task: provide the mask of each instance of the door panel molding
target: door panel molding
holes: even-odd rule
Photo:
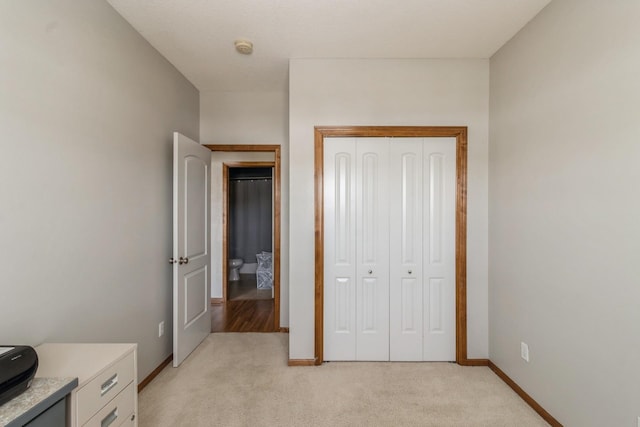
[[[314,130],[315,220],[315,365],[323,364],[324,312],[324,196],[323,190],[324,174],[324,138],[338,137],[456,137],[456,199],[455,228],[456,232],[455,243],[456,265],[455,281],[456,303],[456,362],[461,365],[474,365],[475,361],[467,358],[467,308],[466,275],[467,175],[467,126],[316,126]]]
[[[352,140],[356,152],[355,187],[355,226],[356,234],[353,242],[356,255],[356,286],[355,290],[356,338],[356,349],[355,360],[372,361],[384,361],[389,359],[389,311],[388,307],[389,293],[389,186],[388,180],[389,170],[389,145],[385,138]]]
[[[390,276],[391,280],[389,297],[390,325],[390,361],[423,361],[423,276],[424,272],[423,257],[423,208],[423,190],[424,184],[423,169],[424,143],[423,138],[409,138],[390,142],[390,154],[391,172],[389,179],[397,189],[391,192],[390,199],[391,220],[390,227],[395,227],[395,232],[390,233]]]
[[[327,147],[325,176],[333,178],[333,185],[328,184],[326,188],[326,207],[334,212],[335,216],[333,221],[327,223],[325,229],[327,233],[324,240],[329,248],[324,255],[324,264],[330,269],[326,277],[327,285],[324,289],[323,297],[330,301],[325,314],[326,326],[323,331],[327,334],[322,341],[328,344],[326,355],[335,360],[356,360],[356,346],[357,320],[355,307],[358,282],[357,274],[356,233],[356,182],[357,158],[354,139],[341,140],[339,149],[333,150],[337,147]]]
[[[174,131],[173,140],[173,237],[172,258],[181,262],[172,262],[173,288],[173,367],[179,366],[188,356],[210,334],[211,322],[209,315],[210,291],[210,234],[209,220],[210,212],[210,152],[198,143]]]

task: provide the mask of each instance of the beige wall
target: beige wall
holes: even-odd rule
[[[487,270],[487,167],[489,62],[485,60],[318,60],[293,59],[290,63],[290,113],[289,117],[290,141],[290,268],[289,272],[290,294],[290,357],[294,359],[311,359],[314,355],[314,143],[313,128],[318,125],[444,125],[469,126],[468,245],[468,357],[479,358],[488,357]]]
[[[0,268],[2,272],[0,312],[0,343],[37,345],[45,341],[110,342],[137,342],[139,346],[139,374],[142,379],[172,352],[172,293],[171,266],[166,262],[172,251],[172,131],[178,131],[197,140],[199,129],[199,92],[104,1],[36,0],[0,2],[0,127],[2,131],[2,154],[0,158]],[[157,335],[159,321],[165,321],[166,334],[160,339]]]
[[[491,59],[490,158],[490,358],[565,426],[636,426],[640,413],[639,358],[640,351],[640,269],[638,259],[640,252],[640,119],[640,1],[555,0]],[[530,345],[530,364],[520,359],[520,341]]]
[[[202,91],[200,99],[200,134],[203,143],[212,144],[285,144],[288,138],[288,100],[286,92],[236,92]]]
[[[202,144],[236,144],[281,145],[281,265],[280,326],[285,327],[289,326],[289,283],[288,279],[289,241],[288,235],[289,201],[288,169],[289,165],[288,146],[288,101],[287,94],[283,92],[227,92],[203,91],[200,97],[200,135]],[[215,182],[216,173],[221,174],[221,163],[214,160],[212,174],[213,180],[212,211],[212,246],[221,248],[221,192],[215,193],[217,188],[221,188],[221,182]],[[212,296],[221,295],[221,258],[217,258],[215,249],[212,254]],[[231,154],[224,159],[231,161],[234,157],[239,160],[252,154],[237,155]],[[218,156],[227,156],[222,153]]]

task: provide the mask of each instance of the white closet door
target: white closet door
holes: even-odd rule
[[[387,138],[359,138],[356,144],[357,161],[356,190],[357,281],[356,294],[357,331],[356,336],[356,360],[389,360],[389,194],[388,185],[389,143]]]
[[[456,169],[455,138],[425,138],[423,147],[424,151],[424,197],[423,201],[424,211],[424,251],[423,295],[424,307],[424,338],[423,361],[455,361],[455,213]]]
[[[384,138],[327,138],[324,142],[324,360],[364,360],[455,361],[455,239],[456,144],[454,138],[404,138],[391,140]]]
[[[391,140],[390,149],[390,263],[390,361],[423,361],[423,288],[422,284],[423,208],[423,138],[399,138]]]
[[[354,138],[325,138],[324,143],[324,175],[323,179],[324,191],[324,360],[356,360],[356,190],[356,144]]]

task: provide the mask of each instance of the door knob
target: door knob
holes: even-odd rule
[[[180,265],[184,264],[188,264],[189,260],[188,257],[180,257],[178,262]]]
[[[372,270],[368,270],[368,274],[372,274]]]
[[[412,274],[412,270],[408,270],[408,274]]]
[[[169,262],[170,264],[174,264],[178,262],[179,261],[176,261],[172,256],[170,259],[169,257]]]

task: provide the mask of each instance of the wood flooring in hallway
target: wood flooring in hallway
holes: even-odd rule
[[[274,332],[274,301],[271,297],[271,290],[257,290],[255,276],[242,274],[240,282],[230,282],[229,291],[230,300],[224,302],[212,304],[211,309],[211,332]]]
[[[268,300],[235,300],[211,305],[211,332],[275,332],[274,327],[274,299]]]
[[[272,299],[272,289],[258,289],[257,286],[255,274],[240,274],[240,280],[231,282],[229,282],[228,289],[228,299],[231,300],[265,300]]]

